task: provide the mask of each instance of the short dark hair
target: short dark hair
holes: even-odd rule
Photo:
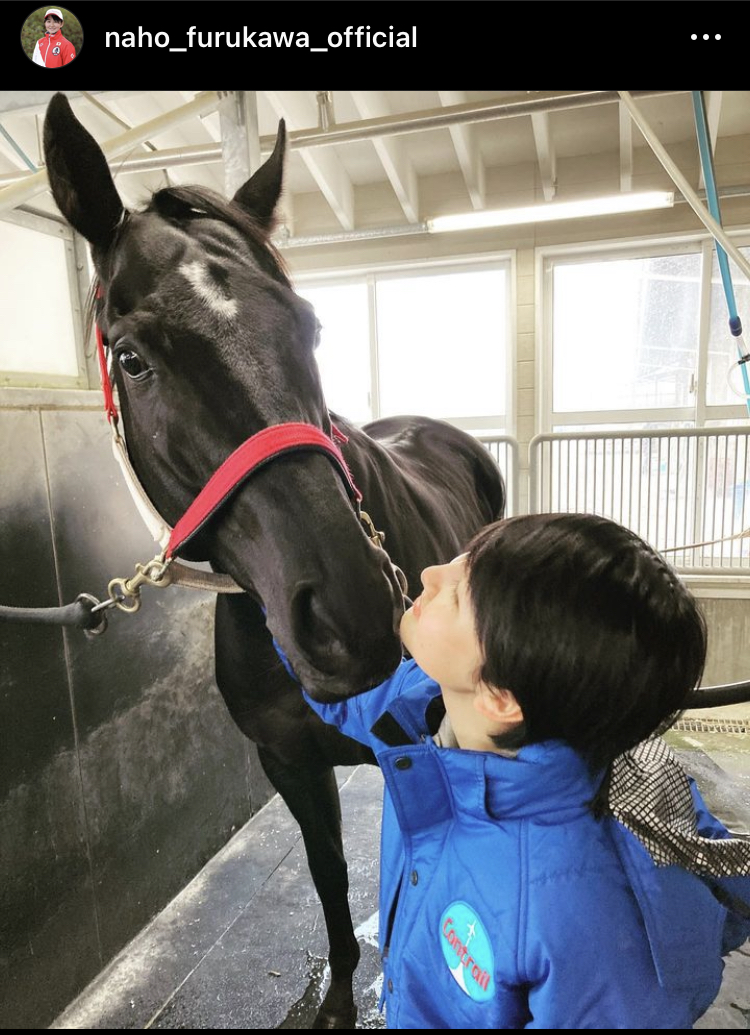
[[[468,547],[469,589],[483,661],[480,677],[491,686],[512,691],[524,714],[523,743],[561,738],[582,753],[595,768],[607,765],[616,756],[652,734],[666,731],[684,707],[686,696],[701,680],[706,655],[706,625],[696,600],[668,563],[635,533],[608,519],[588,514],[542,514],[512,518],[492,524],[476,535]]]

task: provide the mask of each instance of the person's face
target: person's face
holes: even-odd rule
[[[44,25],[47,32],[54,33],[60,27],[62,23],[57,20],[54,16],[50,15],[45,19]]]
[[[475,628],[474,615],[468,589],[468,572],[465,554],[449,563],[426,568],[422,573],[423,591],[402,618],[400,630],[403,643],[421,668],[445,690],[473,693],[478,684],[482,655]]]

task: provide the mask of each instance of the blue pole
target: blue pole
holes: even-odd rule
[[[702,91],[692,91],[692,97],[702,169],[706,186],[706,193],[710,213],[717,222],[721,224],[720,206],[716,184],[704,100]],[[748,411],[750,415],[750,376],[747,369],[746,352],[742,335],[742,325],[737,310],[728,257],[723,247],[715,239],[715,245],[729,316],[730,331],[736,340]]]

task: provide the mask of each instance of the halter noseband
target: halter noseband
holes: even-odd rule
[[[279,456],[304,449],[321,452],[329,458],[340,475],[359,516],[362,495],[354,483],[341,451],[327,435],[312,424],[288,422],[267,427],[249,437],[218,468],[173,528],[165,553],[165,558],[172,558],[190,540],[248,476]]]

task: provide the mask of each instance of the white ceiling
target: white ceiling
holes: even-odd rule
[[[284,216],[291,238],[372,232],[379,228],[414,227],[439,212],[492,208],[516,193],[541,202],[581,193],[592,175],[612,193],[636,189],[651,174],[665,186],[665,174],[614,92],[350,91],[332,91],[327,108],[321,93],[297,91],[262,91],[244,96],[251,107],[256,105],[262,155],[270,150],[280,117],[285,117],[291,140],[285,184]],[[116,150],[110,161],[125,202],[133,207],[145,203],[151,191],[168,183],[198,183],[226,193],[225,166],[222,161],[223,118],[238,96],[182,91],[70,91],[69,96],[77,116],[102,145],[168,112],[178,112],[178,117]],[[0,92],[0,213],[18,205],[52,214],[56,208],[38,172],[43,164],[40,145],[45,106],[53,92]],[[678,161],[688,156],[698,190],[696,131],[690,92],[636,92],[632,94],[649,125]],[[721,182],[732,175],[731,161],[721,166],[722,153],[731,156],[739,140],[750,137],[750,91],[713,92],[705,94],[720,186],[738,190],[750,185]],[[190,104],[203,106],[205,112],[180,118],[179,110]],[[156,167],[131,169],[129,162],[148,157],[156,161]],[[361,136],[364,130],[371,136],[344,142],[344,132]],[[333,133],[338,143],[322,144]]]

